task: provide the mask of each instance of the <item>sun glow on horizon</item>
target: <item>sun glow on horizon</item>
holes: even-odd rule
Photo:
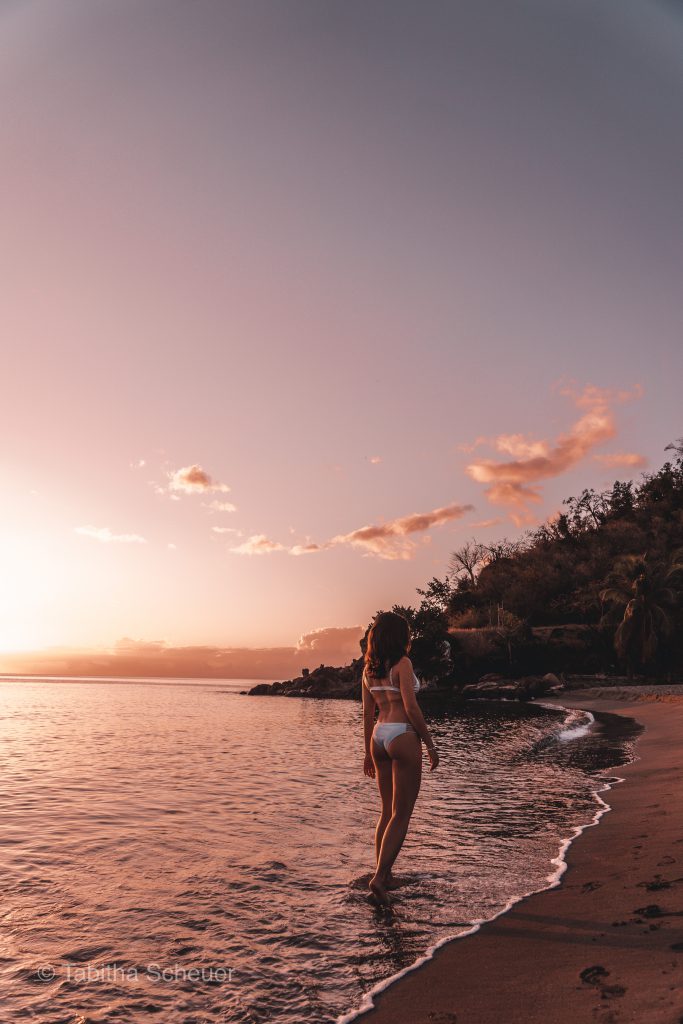
[[[74,567],[68,565],[65,555],[51,549],[44,540],[33,537],[5,535],[0,541],[0,652],[7,653],[33,651],[58,643],[59,626],[55,620],[54,607],[58,600],[69,596]]]

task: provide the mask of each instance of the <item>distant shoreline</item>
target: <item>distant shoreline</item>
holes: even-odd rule
[[[54,675],[41,675],[18,673],[11,674],[0,674],[0,682],[71,682],[80,683],[92,682],[113,683],[141,683],[172,684],[183,683],[189,685],[199,685],[209,683],[221,684],[228,683],[260,683],[268,681],[271,677],[234,677],[168,676],[132,676],[110,675],[106,676]]]

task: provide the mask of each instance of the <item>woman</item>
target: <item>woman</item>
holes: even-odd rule
[[[388,889],[396,887],[390,871],[403,844],[420,787],[422,762],[421,740],[425,743],[433,772],[439,762],[437,751],[416,699],[419,684],[407,653],[411,645],[410,628],[405,616],[391,612],[377,615],[368,635],[362,686],[365,752],[364,775],[377,779],[382,805],[375,836],[376,871],[368,883],[375,900],[382,905],[389,905]],[[380,712],[373,728],[376,706]]]

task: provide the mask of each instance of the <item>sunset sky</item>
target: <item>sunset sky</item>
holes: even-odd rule
[[[420,601],[414,589],[445,573],[450,552],[470,538],[512,537],[558,511],[564,497],[662,465],[665,445],[683,433],[680,417],[683,132],[683,18],[676,3],[662,2],[327,1],[6,0],[0,3],[0,116],[3,127],[0,191],[3,375],[0,564],[0,651],[203,646],[236,650],[225,674],[284,675],[292,660],[340,664],[359,653],[357,640],[377,609]],[[4,656],[0,671],[15,671],[20,662]]]

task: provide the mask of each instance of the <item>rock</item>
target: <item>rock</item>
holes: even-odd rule
[[[357,666],[352,665],[339,668],[322,665],[312,671],[303,671],[302,675],[291,680],[277,681],[270,684],[259,683],[247,692],[251,695],[281,695],[289,697],[302,697],[348,699],[360,696],[360,672],[356,672]]]
[[[524,677],[517,681],[505,678],[492,673],[477,683],[466,685],[461,692],[464,699],[506,699],[527,701],[531,700],[548,692],[551,684],[545,677],[533,676]],[[494,676],[493,680],[489,676]]]
[[[546,673],[542,678],[543,681],[548,683],[549,687],[561,687],[562,683],[558,676],[553,673]]]

